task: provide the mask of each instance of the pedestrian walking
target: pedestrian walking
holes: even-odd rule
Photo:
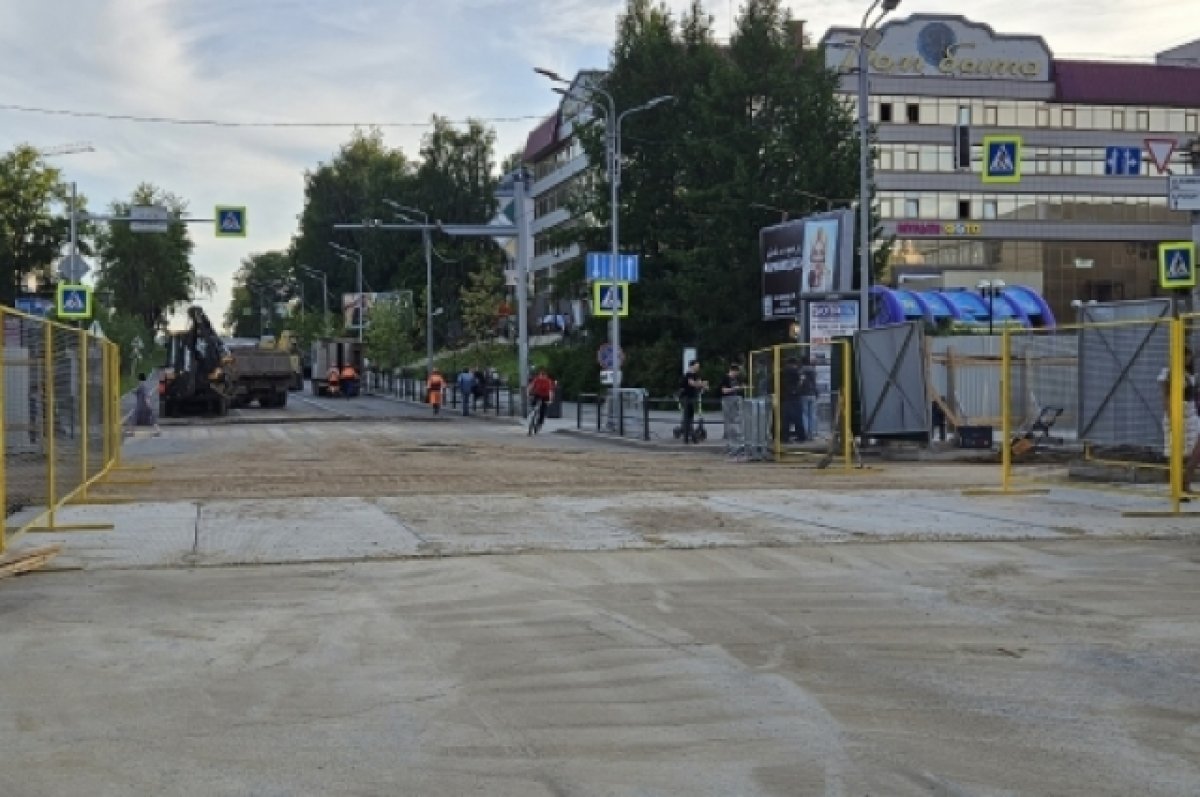
[[[818,431],[817,406],[819,395],[819,387],[816,367],[812,363],[810,354],[806,353],[801,357],[799,393],[804,436],[809,440],[816,440]]]
[[[438,368],[434,368],[428,378],[426,388],[428,400],[432,408],[434,416],[440,414],[440,409],[442,402],[444,390],[446,383]]]
[[[782,405],[781,409],[782,421],[781,438],[782,442],[803,442],[806,438],[803,422],[803,417],[800,387],[801,383],[801,372],[798,360],[793,357],[789,357],[780,376]]]
[[[477,366],[473,372],[474,382],[472,390],[472,394],[476,411],[478,411],[480,402],[482,401],[484,410],[488,410],[487,383],[487,378],[483,370]]]
[[[470,414],[470,409],[473,398],[475,379],[473,373],[468,367],[464,366],[458,376],[456,382],[462,405],[462,415],[467,418]]]
[[[1183,490],[1186,494],[1191,492],[1193,479],[1200,461],[1200,415],[1197,411],[1197,382],[1191,348],[1185,348],[1184,356],[1183,393],[1182,401],[1184,436],[1183,462],[1184,460]],[[1164,416],[1162,422],[1164,438],[1164,456],[1170,461],[1172,449],[1172,440],[1170,417],[1170,367],[1161,370],[1158,378],[1164,402]],[[1185,496],[1183,501],[1190,501],[1191,497]]]
[[[693,427],[697,405],[701,391],[708,388],[708,383],[700,377],[700,362],[692,359],[681,379],[679,393],[679,397],[682,407],[682,439],[685,444],[692,444],[698,442],[695,438]]]
[[[728,371],[719,384],[719,392],[721,397],[724,429],[724,440],[729,441],[735,440],[739,432],[739,400],[745,391],[740,366],[736,364],[730,364]]]
[[[157,422],[157,417],[151,402],[151,396],[158,392],[149,386],[146,373],[138,373],[138,384],[135,390],[135,405],[132,415],[132,425],[140,427],[152,427],[154,436],[161,436],[161,430]],[[126,432],[132,435],[132,428]]]

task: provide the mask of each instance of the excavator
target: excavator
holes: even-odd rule
[[[228,412],[233,385],[229,370],[233,357],[216,332],[202,308],[193,305],[186,311],[189,323],[187,331],[172,333],[161,333],[157,342],[167,350],[167,358],[162,371],[159,390],[161,417],[174,417],[178,415],[199,413],[225,416]]]

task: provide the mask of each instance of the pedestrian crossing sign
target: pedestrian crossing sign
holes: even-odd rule
[[[605,282],[595,281],[593,285],[593,315],[611,317],[615,312],[621,317],[627,317],[629,313],[629,282]]]
[[[90,287],[79,285],[59,284],[57,291],[57,315],[59,319],[78,320],[90,318],[92,314],[92,293]]]
[[[1196,244],[1192,242],[1168,242],[1159,244],[1160,287],[1166,289],[1193,288],[1196,284]]]
[[[982,181],[986,183],[1019,183],[1021,179],[1021,159],[1022,137],[1013,135],[999,135],[983,137],[983,158]]]
[[[216,237],[246,237],[246,206],[217,206],[215,210]]]

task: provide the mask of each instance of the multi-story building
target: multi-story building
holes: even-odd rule
[[[958,16],[916,15],[881,26],[882,40],[869,52],[870,117],[879,137],[874,182],[885,240],[894,236],[890,278],[922,277],[949,287],[973,287],[979,279],[999,278],[1040,291],[1060,318],[1070,318],[1072,301],[1143,298],[1157,294],[1157,243],[1194,239],[1189,214],[1169,210],[1167,180],[1152,158],[1174,150],[1165,167],[1178,176],[1194,173],[1185,154],[1197,139],[1200,110],[1200,41],[1160,53],[1154,63],[1056,59],[1040,36],[998,34],[989,27]],[[981,146],[985,136],[1013,134],[1022,138],[1020,182],[990,183],[983,181]],[[856,108],[858,29],[834,27],[822,39],[827,66],[841,73],[840,89]],[[969,132],[969,167],[955,149],[960,125]]]
[[[595,113],[591,105],[576,98],[605,73],[597,71],[585,71],[579,73],[565,92],[557,110],[529,134],[523,158],[534,179],[530,192],[534,215],[532,225],[534,251],[532,260],[534,315],[539,318],[547,314],[565,313],[569,308],[569,300],[576,297],[554,297],[551,286],[553,280],[565,266],[581,254],[578,244],[563,245],[554,239],[574,223],[568,204],[569,198],[588,173],[589,161],[575,133],[576,128],[592,121]]]

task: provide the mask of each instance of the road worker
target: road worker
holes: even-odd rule
[[[358,395],[358,374],[355,368],[348,363],[342,367],[340,375],[343,396],[347,398],[353,397]]]
[[[336,396],[340,395],[340,370],[335,366],[331,366],[327,374],[327,391],[330,396]]]
[[[427,385],[428,401],[432,407],[434,415],[440,414],[440,408],[442,403],[443,393],[446,383],[438,368],[434,368],[428,378]]]

